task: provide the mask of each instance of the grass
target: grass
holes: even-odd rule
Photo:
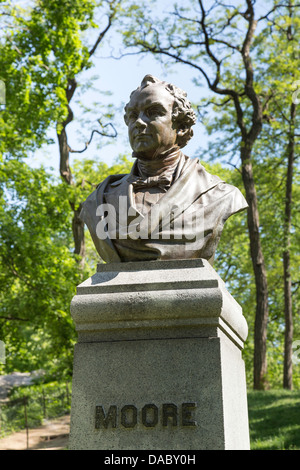
[[[293,391],[281,390],[273,390],[271,391],[248,391],[248,401],[250,434],[251,450],[300,450],[300,390]],[[70,410],[69,401],[64,394],[66,385],[64,384],[51,383],[46,385],[27,387],[15,390],[11,398],[15,399],[27,394],[30,398],[27,411],[28,415],[29,427],[40,424],[46,411],[47,418],[54,418]],[[24,411],[23,406],[17,405],[13,407],[2,407],[0,415],[0,438],[13,431],[24,427]],[[47,407],[45,408],[45,398]]]
[[[249,422],[250,432],[251,450],[300,450],[300,390],[295,391],[279,390],[271,391],[248,391]]]

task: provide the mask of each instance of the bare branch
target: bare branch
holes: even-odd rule
[[[60,155],[60,172],[61,176],[69,185],[73,184],[73,179],[71,169],[69,163],[69,153],[74,151],[69,147],[68,142],[66,128],[69,123],[72,122],[74,116],[71,108],[69,104],[72,99],[77,88],[78,83],[75,78],[69,78],[68,83],[66,89],[66,95],[68,103],[68,114],[66,120],[62,124],[62,129],[57,133],[59,145]],[[108,23],[104,30],[99,34],[97,39],[94,45],[89,52],[90,57],[94,54],[97,48],[103,39],[105,35],[112,25],[112,21],[116,13],[117,6],[119,3],[119,1],[112,0],[110,3],[111,8],[111,12],[108,17]],[[93,132],[90,141],[86,144],[86,148],[78,152],[81,153],[86,150],[93,137]],[[84,61],[82,64],[82,70],[84,67]],[[99,133],[101,132],[95,131]]]
[[[213,83],[208,83],[211,90],[221,95],[228,95],[232,97],[234,101],[235,106],[237,115],[237,123],[241,131],[243,138],[247,137],[246,136],[246,130],[243,118],[243,111],[240,103],[239,94],[234,90],[226,88],[219,88],[218,86],[220,79],[220,73],[221,61],[217,59],[211,50],[209,40],[210,38],[208,34],[205,20],[206,16],[205,10],[203,6],[202,0],[198,0],[202,15],[201,22],[202,27],[205,39],[205,45],[206,51],[208,55],[215,64],[217,68],[215,79]]]
[[[171,58],[177,62],[183,63],[192,67],[198,70],[203,75],[206,80],[209,87],[210,89],[212,85],[208,76],[202,67],[186,59],[184,59],[177,54],[175,54],[170,52],[166,49],[156,48],[156,46],[150,46],[147,44],[137,40],[136,44],[137,46],[141,46],[145,49],[142,51],[138,51],[137,54],[142,53],[148,52],[152,52],[154,54],[162,54],[167,56]]]
[[[104,29],[99,35],[93,47],[90,49],[89,54],[90,58],[92,56],[108,31],[111,27],[112,26],[112,22],[116,14],[117,10],[117,5],[121,2],[117,1],[115,6],[112,8],[111,12],[108,17],[108,23],[106,27]],[[115,2],[114,3],[114,0],[110,2],[111,6],[112,7]]]
[[[215,63],[217,67],[217,72],[215,82],[216,86],[219,80],[220,66],[220,61],[215,57],[210,48],[209,41],[209,37],[205,21],[206,17],[205,9],[204,8],[201,0],[199,0],[199,4],[201,11],[201,24],[205,39],[206,52],[214,63]]]
[[[182,20],[193,23],[197,23],[200,27],[200,21],[194,18],[189,18],[185,16],[181,15],[181,14],[178,10],[177,4],[176,6],[175,4],[174,9],[176,11],[172,12],[172,16],[173,15],[179,19]]]
[[[232,14],[232,15],[228,17],[226,22],[218,32],[217,34],[219,34],[223,32],[227,27],[231,25],[232,20],[237,16],[241,14],[240,13],[237,9],[236,11],[236,7],[231,5],[223,5],[222,3],[218,2],[218,6],[220,6],[230,8],[230,7],[235,9],[235,10]]]
[[[110,28],[112,24],[112,16],[109,16],[108,23],[106,27],[99,35],[93,47],[90,49],[89,54],[90,58],[92,56],[103,39],[105,35]]]
[[[300,4],[293,5],[285,4],[277,4],[279,5],[275,5],[269,12],[262,16],[257,20],[258,22],[264,20],[264,19],[268,19],[269,21],[269,15],[278,9],[283,7],[288,8],[295,8],[300,7]]]
[[[85,152],[92,141],[94,134],[96,133],[102,136],[113,138],[116,138],[117,136],[117,132],[115,128],[112,123],[109,123],[103,126],[100,121],[100,119],[98,119],[98,122],[102,128],[103,129],[107,128],[109,126],[112,128],[113,132],[113,133],[109,134],[111,133],[102,132],[98,130],[93,130],[91,134],[90,140],[85,144],[85,148],[81,150],[74,150],[69,147],[69,152],[72,153],[81,153]]]
[[[227,164],[233,167],[242,175],[242,171],[235,165],[228,161],[227,163],[226,161]]]
[[[212,37],[213,42],[220,44],[222,44],[226,46],[231,49],[235,50],[239,52],[241,52],[241,48],[239,46],[235,46],[224,40],[218,39],[217,39],[214,37]]]

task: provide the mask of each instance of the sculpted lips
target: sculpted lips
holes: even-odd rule
[[[147,133],[140,133],[134,136],[135,141],[136,140],[142,140],[146,137],[148,137],[151,135]]]

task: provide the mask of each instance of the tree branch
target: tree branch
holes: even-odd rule
[[[69,162],[69,152],[77,152],[72,150],[69,146],[68,143],[66,128],[69,123],[72,122],[74,116],[71,108],[69,104],[73,97],[78,85],[77,81],[74,76],[74,78],[68,78],[68,82],[66,90],[66,95],[68,103],[68,115],[66,119],[62,124],[62,130],[57,134],[59,143],[60,155],[60,173],[63,179],[70,185],[73,183],[73,179]],[[89,54],[90,58],[94,54],[97,48],[103,39],[105,35],[112,25],[112,21],[116,13],[116,8],[119,3],[119,0],[112,9],[108,17],[108,23],[106,27],[102,30],[97,39],[93,47],[90,49]],[[93,137],[93,132],[91,138],[86,145],[85,149],[79,152],[80,153],[86,150]],[[114,0],[109,4],[113,6],[115,2]],[[84,66],[84,61],[81,69],[82,70]],[[101,132],[95,131],[99,133]]]
[[[242,175],[242,171],[235,165],[228,161],[227,163],[226,161],[227,164],[233,167]]]
[[[290,8],[295,8],[300,7],[300,4],[293,5],[287,4],[277,4],[279,5],[275,5],[269,12],[262,16],[257,20],[258,22],[262,20],[267,19],[269,20],[269,15],[278,9],[283,7]]]
[[[106,27],[104,29],[99,35],[93,47],[90,49],[89,54],[90,58],[93,55],[99,45],[102,41],[105,35],[111,27],[112,26],[112,22],[116,14],[118,3],[119,5],[120,1],[117,1],[115,6],[112,8],[111,12],[108,17],[108,23]],[[114,3],[114,0],[110,2],[110,5],[113,6],[115,2]]]
[[[0,316],[0,319],[3,319],[9,321],[30,321],[30,319],[26,319],[18,317],[12,317]]]
[[[213,42],[220,44],[222,44],[231,49],[236,50],[236,51],[241,52],[241,50],[239,46],[235,46],[224,40],[218,39],[217,39],[214,37],[212,37]]]
[[[247,134],[243,117],[243,111],[240,103],[239,94],[234,90],[226,88],[219,88],[218,86],[220,79],[220,73],[221,61],[218,60],[212,52],[210,46],[209,40],[210,38],[208,34],[206,25],[205,21],[206,15],[205,10],[203,6],[202,0],[198,0],[201,11],[201,23],[205,39],[205,47],[207,53],[211,59],[215,64],[217,68],[215,80],[212,84],[209,81],[209,86],[212,91],[221,95],[227,95],[231,96],[234,102],[236,110],[237,116],[237,123],[241,131],[244,140]]]
[[[190,66],[197,69],[203,75],[206,80],[209,87],[210,89],[212,85],[209,78],[203,68],[196,64],[186,59],[184,59],[178,55],[172,53],[165,49],[157,48],[155,47],[157,46],[150,46],[147,44],[141,41],[137,41],[135,45],[143,46],[144,50],[136,53],[136,54],[148,52],[152,52],[154,54],[162,54],[167,56],[173,59],[177,62],[180,62]]]
[[[113,132],[113,134],[111,134],[99,131],[100,130],[93,130],[91,134],[90,140],[85,144],[85,148],[81,150],[74,150],[69,147],[69,152],[72,153],[81,153],[85,152],[92,141],[94,134],[95,133],[99,134],[99,135],[107,137],[116,138],[117,136],[117,132],[113,124],[111,123],[109,123],[103,126],[102,125],[100,121],[100,119],[98,119],[98,122],[103,129],[109,126],[112,128]]]
[[[252,125],[250,130],[248,136],[251,142],[254,142],[261,130],[263,117],[262,112],[262,106],[259,98],[254,89],[253,82],[253,75],[254,77],[253,67],[250,55],[250,48],[252,43],[255,30],[256,30],[257,22],[254,18],[254,11],[253,7],[252,0],[247,0],[247,10],[244,14],[245,19],[247,20],[249,25],[248,28],[241,52],[243,60],[246,73],[245,93],[248,97],[252,103],[253,107],[252,121]]]
[[[92,56],[103,39],[105,35],[110,28],[112,24],[112,16],[110,16],[108,21],[108,25],[106,27],[99,35],[93,47],[90,49],[89,54],[90,58]]]

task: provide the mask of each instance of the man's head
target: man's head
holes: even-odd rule
[[[130,100],[126,106],[124,119],[128,127],[129,138],[133,151],[143,156],[143,158],[150,159],[155,158],[164,152],[176,146],[183,148],[193,135],[192,126],[196,121],[196,117],[190,103],[186,98],[186,93],[173,85],[159,80],[151,75],[146,75],[138,88],[131,93]]]

